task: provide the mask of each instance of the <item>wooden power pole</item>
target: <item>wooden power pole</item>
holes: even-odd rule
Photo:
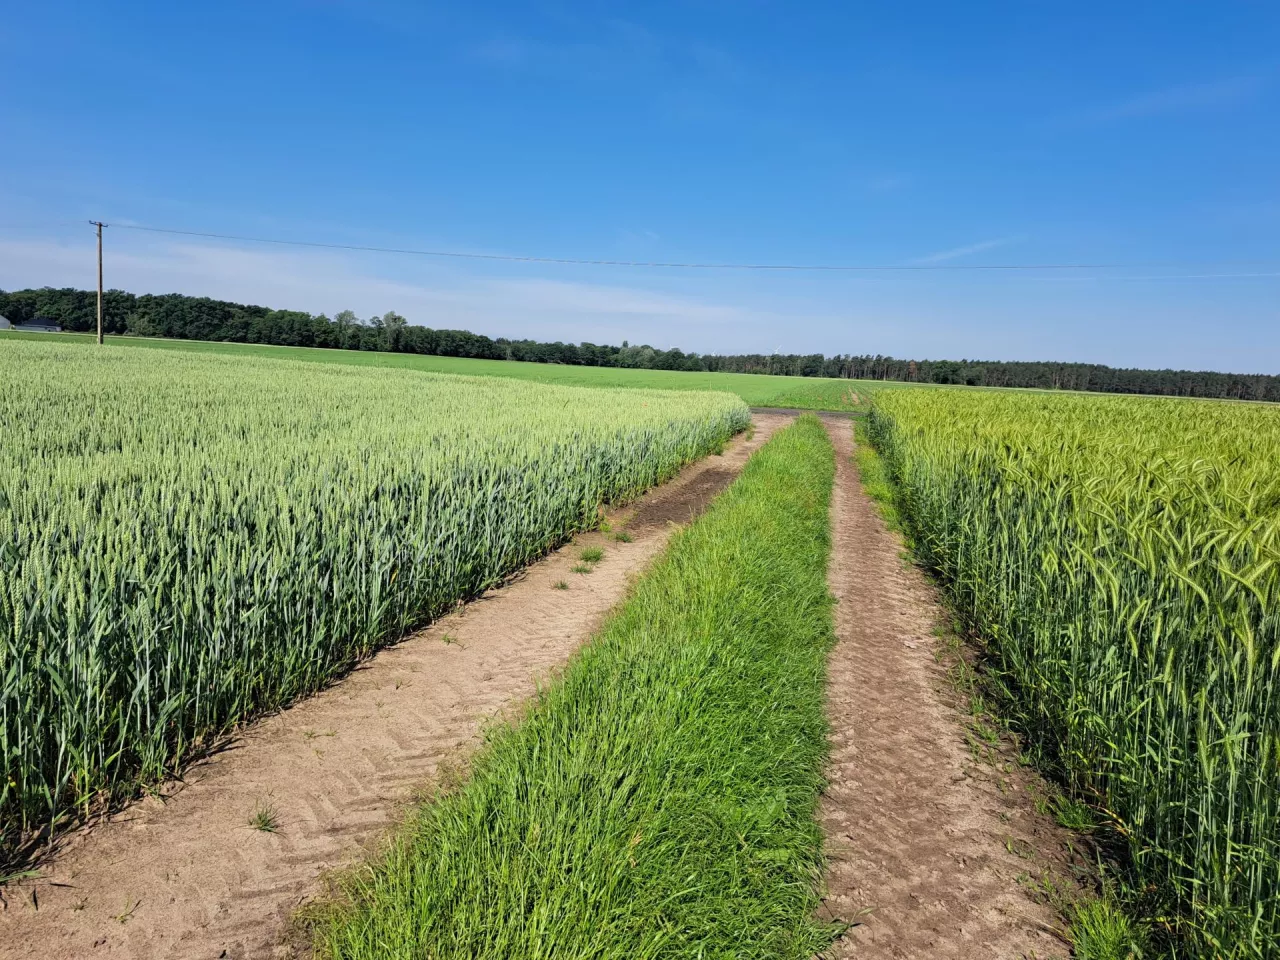
[[[102,246],[102,231],[105,224],[97,221],[91,221],[97,228],[98,279],[97,296],[97,344],[102,345],[104,341],[103,332],[103,269]]]

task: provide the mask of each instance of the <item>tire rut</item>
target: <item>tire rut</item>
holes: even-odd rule
[[[1017,853],[1035,832],[1028,801],[1011,804],[1001,793],[997,778],[979,776],[969,760],[959,716],[940,694],[943,672],[933,655],[937,642],[932,630],[943,616],[923,573],[904,561],[901,540],[887,529],[874,504],[862,490],[852,460],[853,442],[850,422],[829,419],[825,422],[837,452],[837,472],[832,504],[832,557],[828,580],[836,599],[837,644],[829,660],[828,713],[831,722],[832,752],[821,812],[828,859],[826,918],[858,923],[830,952],[831,958],[965,960],[1066,957],[1069,952],[1056,932],[1061,923],[1050,907],[1032,900],[1018,885],[1032,865]]]

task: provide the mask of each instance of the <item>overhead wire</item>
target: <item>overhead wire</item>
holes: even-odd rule
[[[113,229],[238,242],[436,258],[576,266],[747,271],[877,273],[907,272],[914,273],[951,272],[1067,272],[1085,270],[1154,269],[1196,269],[1242,267],[1280,268],[1280,262],[1248,260],[1192,261],[1066,262],[974,264],[962,263],[840,264],[642,260],[560,257],[366,245],[267,237],[151,226],[133,223],[106,224]],[[1124,277],[1077,277],[1072,279],[1149,280],[1184,279],[1223,279],[1277,277],[1280,271],[1224,274],[1183,274],[1170,276]]]

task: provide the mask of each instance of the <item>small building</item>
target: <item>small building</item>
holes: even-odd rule
[[[0,330],[7,330],[12,329],[12,324],[7,318],[0,314]]]
[[[13,324],[9,324],[8,328],[18,332],[60,333],[64,330],[57,321],[49,317],[37,316],[29,320]]]

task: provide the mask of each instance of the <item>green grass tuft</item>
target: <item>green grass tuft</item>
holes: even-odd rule
[[[580,558],[584,563],[593,564],[597,563],[604,557],[604,552],[602,548],[598,547],[589,547],[583,549],[580,553]]]
[[[1107,897],[1085,900],[1076,906],[1071,924],[1070,934],[1073,960],[1139,960],[1144,954],[1142,933],[1116,903]]]
[[[1076,799],[1061,795],[1054,798],[1053,809],[1053,816],[1058,823],[1065,828],[1080,833],[1088,833],[1097,827],[1097,820],[1088,804]]]
[[[854,423],[855,454],[854,459],[864,491],[876,504],[881,515],[891,530],[903,532],[894,498],[894,488],[885,464],[869,438],[864,420],[858,418]]]
[[[817,418],[805,417],[770,440],[705,516],[682,532],[596,639],[571,662],[561,680],[541,693],[518,725],[497,729],[475,761],[469,782],[425,806],[381,861],[347,878],[348,901],[320,914],[315,931],[320,955],[338,958],[643,958],[664,957],[809,958],[829,944],[835,930],[814,920],[821,870],[821,831],[814,818],[827,748],[823,698],[826,658],[834,636],[825,574],[829,549],[828,509],[834,464],[830,444]]]
[[[249,820],[249,827],[262,832],[277,833],[280,827],[280,820],[274,804],[269,800],[261,800],[256,806]]]

